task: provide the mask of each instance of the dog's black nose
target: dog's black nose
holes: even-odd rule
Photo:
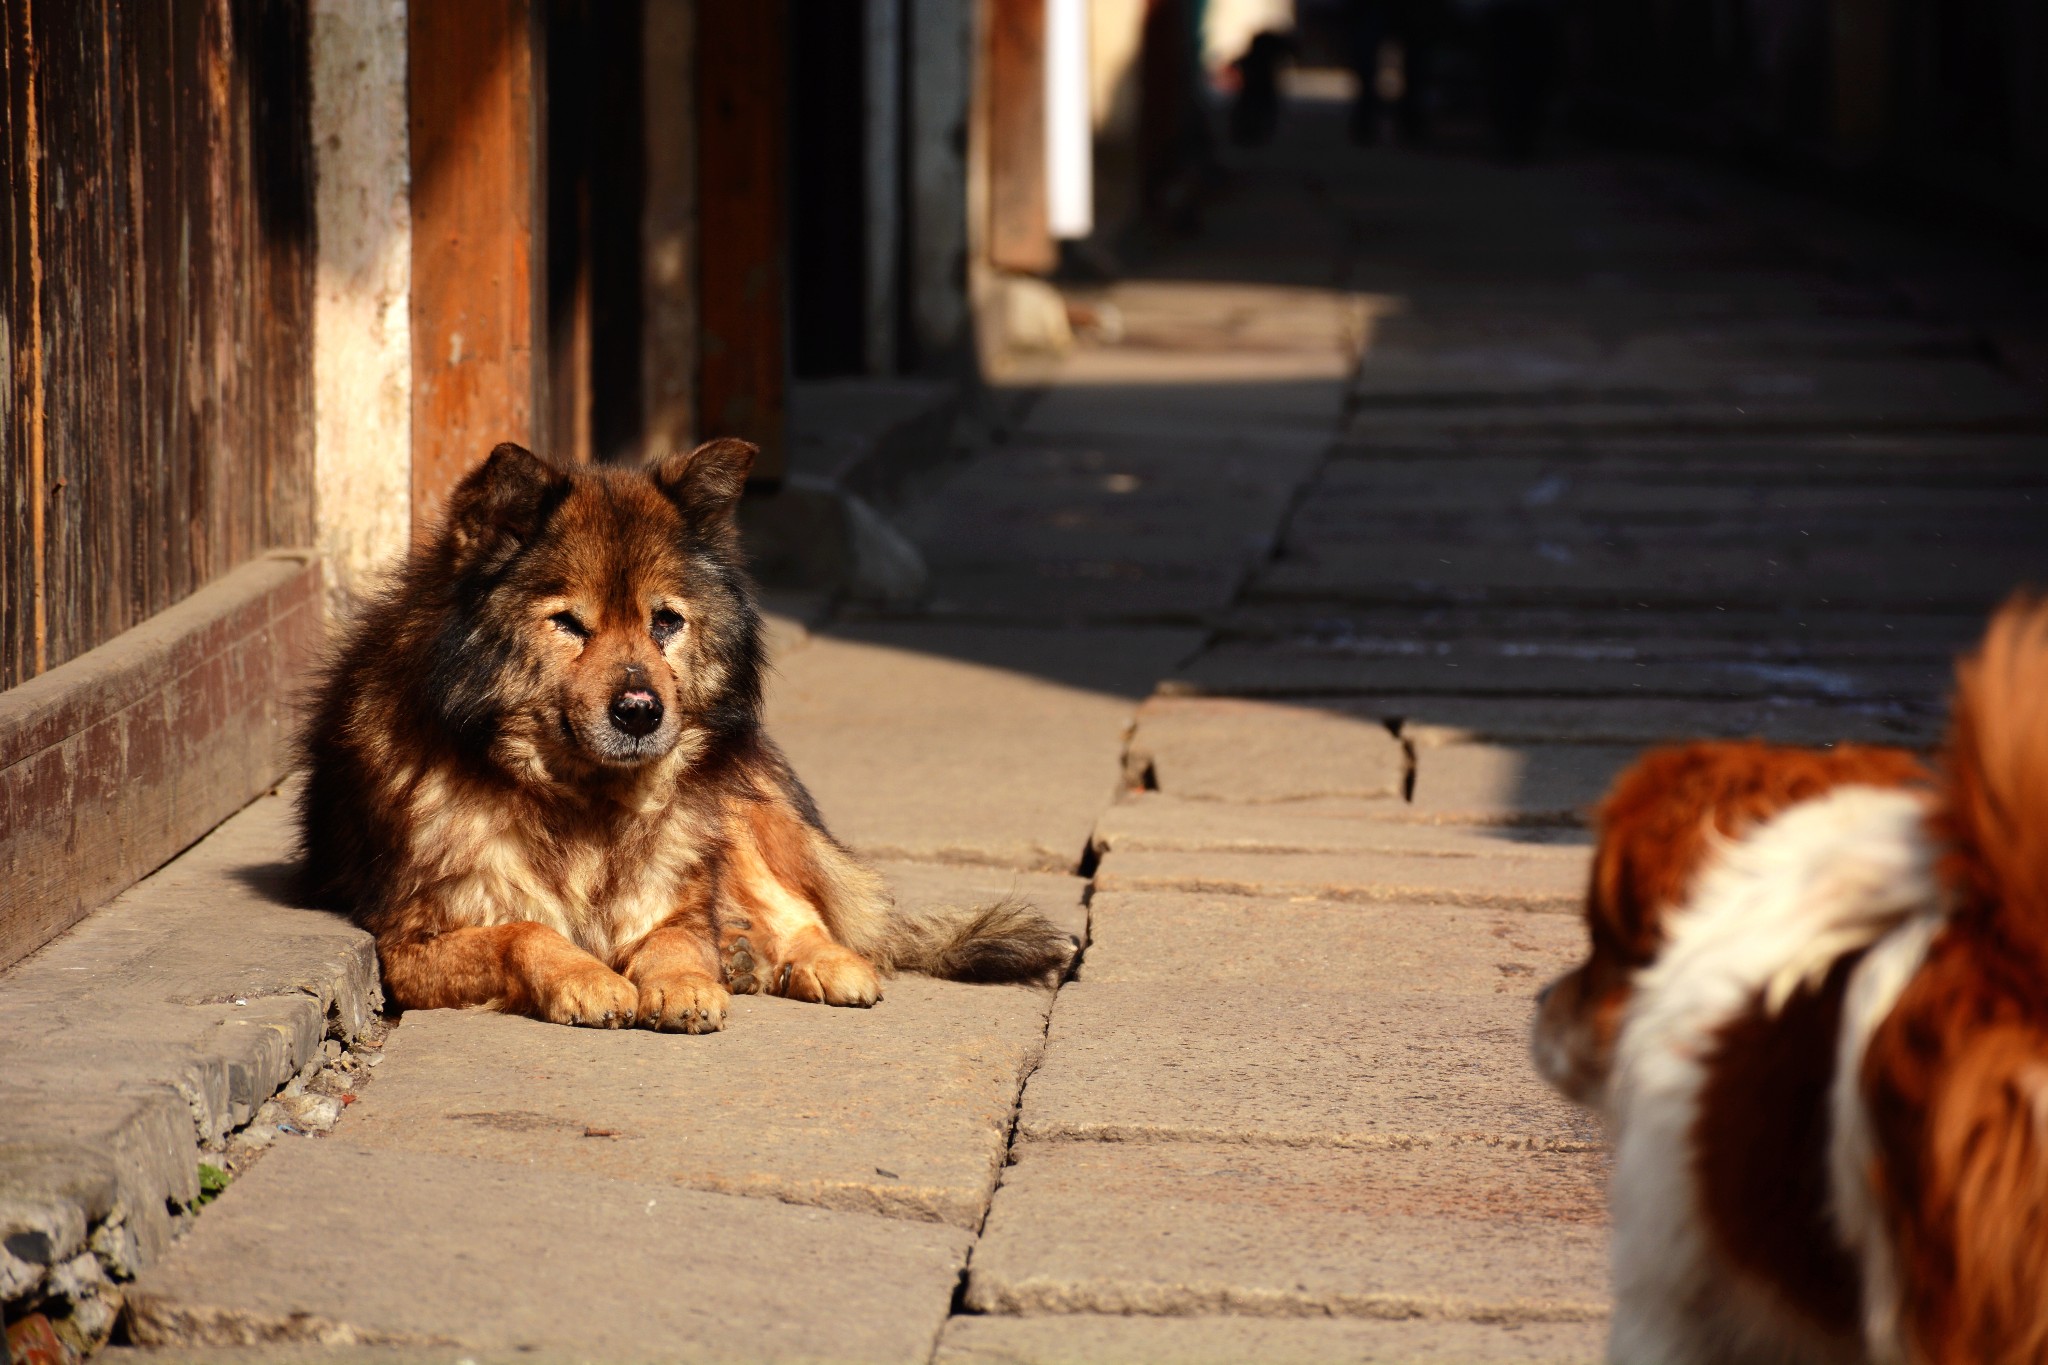
[[[660,699],[645,689],[633,688],[619,693],[613,700],[609,709],[610,718],[615,728],[628,735],[638,738],[651,734],[661,723],[664,709]]]

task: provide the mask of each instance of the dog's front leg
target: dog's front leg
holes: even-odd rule
[[[395,1002],[408,1009],[484,1006],[565,1024],[615,1028],[633,1024],[640,996],[636,985],[547,926],[528,921],[490,926],[466,926],[439,932],[380,935],[378,947],[385,988]]]
[[[682,915],[649,933],[622,956],[621,969],[638,990],[638,1021],[646,1027],[697,1034],[723,1030],[731,995],[720,979],[721,972],[716,931],[710,926],[708,906],[701,912]]]

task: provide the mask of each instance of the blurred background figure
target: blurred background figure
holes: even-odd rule
[[[1399,138],[1408,145],[1418,145],[1429,140],[1432,65],[1441,16],[1437,0],[1346,0],[1344,12],[1349,62],[1358,84],[1349,127],[1354,144],[1369,146],[1378,143],[1385,115],[1392,113]]]
[[[1263,145],[1271,141],[1277,126],[1281,98],[1280,77],[1283,68],[1293,57],[1296,46],[1289,35],[1270,31],[1255,35],[1246,53],[1231,64],[1239,85],[1230,110],[1230,135],[1233,142],[1245,146]]]
[[[1280,74],[1295,54],[1296,15],[1293,0],[1210,0],[1198,9],[1203,61],[1212,87],[1232,94],[1228,123],[1230,140],[1245,147],[1269,143],[1276,128],[1281,99]]]

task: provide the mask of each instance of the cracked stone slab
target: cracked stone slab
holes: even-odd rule
[[[1276,1317],[1063,1314],[1037,1317],[956,1316],[946,1325],[934,1365],[1097,1365],[1105,1361],[1170,1361],[1178,1365],[1237,1365],[1250,1360],[1267,1365],[1382,1365],[1592,1365],[1604,1357],[1605,1321],[1486,1324],[1457,1321]]]
[[[1414,792],[1403,813],[1410,818],[1439,822],[1489,824],[1584,824],[1620,772],[1635,760],[1639,751],[1632,746],[1448,744],[1417,749]]]
[[[464,1347],[626,1361],[801,1360],[924,1361],[942,1328],[971,1235],[961,1229],[677,1189],[655,1180],[607,1180],[580,1171],[355,1147],[343,1141],[307,1139],[277,1148],[222,1196],[164,1262],[143,1274],[129,1294],[131,1332],[142,1345],[197,1346],[336,1340],[339,1344]]]
[[[988,864],[1058,872],[1072,872],[1086,849],[1092,817],[1120,786],[1119,754],[1135,703],[1201,642],[1197,631],[1159,628],[1084,630],[876,623],[812,637],[808,646],[783,659],[769,689],[768,728],[811,790],[835,834],[870,857]]]
[[[273,793],[231,818],[184,855],[0,976],[0,1240],[0,1298],[11,1298],[84,1247],[96,1226],[116,1225],[126,1255],[146,1262],[169,1244],[170,1207],[196,1197],[199,1144],[249,1120],[257,1107],[313,1060],[329,1033],[352,1039],[382,1008],[371,937],[337,916],[292,907],[281,895],[292,838],[288,799]],[[13,1253],[17,1245],[35,1249],[27,1260]]]
[[[1482,909],[1350,906],[1169,893],[1104,894],[1093,909],[1095,939],[1076,979],[1060,993],[1044,1055],[1024,1094],[1018,1132],[1037,1138],[1185,1139],[1234,1144],[1376,1147],[1469,1142],[1580,1148],[1603,1141],[1596,1119],[1559,1098],[1537,1078],[1526,1057],[1534,990],[1579,957],[1583,932],[1571,918]]]
[[[1601,1142],[1597,1121],[1560,1099],[1536,1077],[1527,1060],[1531,997],[1542,978],[1532,974],[1495,997],[1356,991],[1276,991],[1270,983],[1232,983],[1192,989],[1184,982],[1074,983],[1063,990],[1044,1060],[1025,1093],[1020,1133],[1047,1138],[1179,1138],[1227,1144],[1319,1144],[1365,1148],[1468,1141],[1573,1148]]]
[[[376,1082],[343,1117],[338,1138],[394,1157],[419,1153],[657,1183],[972,1228],[982,1219],[1001,1164],[1017,1094],[1042,1048],[1050,991],[1016,986],[973,986],[902,975],[886,982],[884,1000],[872,1010],[837,1009],[774,998],[737,997],[724,1032],[700,1036],[578,1029],[476,1011],[411,1011],[388,1039]]]
[[[1282,1150],[1176,1143],[1026,1143],[1020,1144],[969,1268],[966,1304],[982,1313],[1238,1314],[1531,1323],[1599,1321],[1608,1311],[1604,1161],[1598,1155],[1469,1146],[1378,1151]]]
[[[1319,709],[1312,703],[1285,703],[1224,698],[1153,697],[1141,706],[1126,757],[1126,777],[1150,775],[1158,790],[1179,798],[1246,802],[1291,801],[1304,798],[1341,797],[1401,799],[1405,784],[1407,757],[1404,747],[1384,722],[1344,711]]]

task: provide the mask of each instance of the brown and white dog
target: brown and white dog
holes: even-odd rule
[[[501,445],[454,489],[443,525],[419,542],[386,589],[362,610],[330,664],[301,744],[309,776],[299,811],[310,891],[375,933],[386,991],[403,1007],[483,1006],[569,1024],[706,1032],[723,1029],[730,993],[767,993],[836,1005],[873,1005],[885,971],[912,970],[968,981],[1030,981],[1058,974],[1072,956],[1072,939],[1018,902],[913,914],[893,904],[879,876],[828,834],[806,790],[763,728],[760,625],[733,518],[756,449],[723,439],[662,459],[645,471],[556,468],[517,446]]]
[[[1901,750],[1844,746],[1822,752],[1747,743],[1693,745],[1650,753],[1620,779],[1604,804],[1588,902],[1589,958],[1540,995],[1533,1047],[1537,1068],[1565,1094],[1604,1112],[1613,1137],[1614,1315],[1609,1357],[1616,1362],[2036,1362],[2048,1360],[2048,601],[2021,595],[1995,615],[1982,646],[1959,664],[1951,731],[1937,772]]]

